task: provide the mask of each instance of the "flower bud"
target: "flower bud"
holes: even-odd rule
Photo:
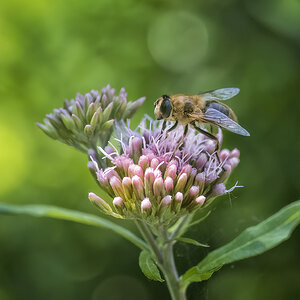
[[[135,174],[132,178],[132,181],[133,191],[137,199],[143,199],[144,197],[144,186],[142,181],[140,177],[136,175]]]
[[[124,177],[122,180],[122,185],[125,196],[127,200],[130,200],[132,197],[133,190],[132,187],[132,180],[128,177]]]
[[[149,211],[151,209],[152,205],[149,199],[150,198],[144,198],[146,199],[142,200],[141,205],[141,210],[144,211]]]
[[[167,193],[171,193],[171,190],[172,192],[174,186],[173,181],[174,180],[170,177],[168,177],[165,179],[164,186]]]
[[[223,161],[227,160],[228,159],[230,155],[230,151],[228,149],[224,149],[220,151],[219,156],[220,160]]]
[[[195,199],[195,203],[199,206],[201,207],[205,203],[206,197],[202,195],[200,196]]]
[[[177,175],[177,166],[176,164],[172,164],[168,166],[167,167],[167,168],[165,172],[165,177],[171,177],[172,179],[176,179],[175,178]]]
[[[152,168],[155,170],[159,164],[159,160],[157,158],[153,158],[151,161],[150,166]]]
[[[133,159],[134,163],[138,163],[139,157],[141,156],[142,152],[142,142],[141,138],[135,137],[132,140],[132,149]]]
[[[212,198],[222,195],[226,193],[226,188],[224,184],[225,183],[218,183],[220,184],[216,184],[213,188],[209,196],[211,197],[209,198]]]
[[[200,153],[200,154],[196,162],[196,166],[198,170],[202,170],[204,166],[207,162],[207,154],[203,153]]]
[[[112,212],[112,210],[110,206],[106,201],[99,197],[95,194],[93,193],[89,193],[89,199],[91,202],[93,204],[99,209],[103,212],[107,214],[111,214]]]
[[[113,205],[117,208],[123,208],[124,206],[124,202],[122,198],[120,197],[115,197],[113,200]]]
[[[230,157],[234,157],[239,158],[240,156],[240,151],[236,148],[234,148],[230,153]]]
[[[172,201],[172,196],[170,195],[168,195],[164,197],[161,201],[161,205],[164,207],[170,205],[170,204]]]
[[[126,198],[125,197],[122,186],[120,179],[115,176],[112,176],[109,181],[111,187],[116,196],[118,196],[122,198]]]
[[[155,197],[160,198],[162,196],[164,189],[164,183],[162,177],[159,177],[155,179],[153,186],[153,192]]]
[[[147,156],[143,155],[141,156],[140,157],[138,163],[139,166],[145,171],[149,166],[149,161]]]
[[[180,192],[184,191],[184,187],[185,187],[187,181],[187,177],[188,177],[186,173],[182,173],[184,174],[181,174],[179,178],[175,187],[175,192],[181,191]]]
[[[240,160],[239,159],[238,157],[233,157],[229,159],[229,162],[233,170],[237,165],[238,165]]]

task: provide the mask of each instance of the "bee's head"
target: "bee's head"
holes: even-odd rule
[[[166,119],[171,115],[172,107],[171,103],[170,98],[168,95],[164,95],[157,99],[154,105],[155,105],[154,113],[157,120]]]

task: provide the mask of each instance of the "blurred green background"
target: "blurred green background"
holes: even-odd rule
[[[122,87],[126,88],[130,99],[146,96],[147,100],[134,118],[136,124],[145,113],[152,114],[154,99],[165,93],[195,93],[216,88],[235,86],[241,89],[239,96],[227,102],[236,112],[242,125],[252,134],[247,138],[226,132],[224,145],[230,148],[238,147],[241,151],[241,163],[232,176],[229,185],[238,181],[244,188],[235,190],[230,197],[226,195],[216,211],[189,235],[209,244],[213,249],[229,241],[245,228],[259,222],[277,211],[283,206],[299,198],[299,154],[300,4],[298,0],[227,1],[131,0],[68,1],[11,0],[1,2],[0,19],[0,202],[20,204],[36,203],[56,205],[98,214],[86,198],[89,191],[99,192],[86,167],[87,158],[80,153],[45,136],[34,124],[54,108],[62,105],[64,99],[72,99],[78,92],[85,93],[93,89],[100,89],[109,83],[118,90]],[[110,232],[62,221],[26,217],[0,216],[0,300],[29,299],[103,299],[107,300],[132,299],[169,299],[167,289],[163,284],[146,280],[137,265],[139,251],[133,245]],[[192,285],[188,291],[189,299],[243,299],[295,299],[300,297],[300,232],[298,228],[289,241],[264,255],[224,267],[208,283]],[[196,263],[205,255],[207,250],[180,245],[176,249],[180,271]]]

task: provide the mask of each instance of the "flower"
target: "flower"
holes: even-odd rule
[[[144,97],[132,102],[127,102],[127,94],[123,87],[117,96],[114,89],[108,85],[100,91],[93,90],[85,95],[77,94],[75,99],[65,101],[64,108],[54,109],[53,113],[47,114],[43,124],[37,122],[37,126],[41,128],[47,135],[66,144],[74,147],[84,152],[91,148],[95,148],[99,143],[103,148],[111,137],[114,121],[126,120],[127,118],[131,118],[138,108],[141,106],[145,99]]]
[[[97,208],[109,214],[113,213],[123,218],[144,219],[149,223],[154,224],[158,222],[168,224],[176,222],[180,217],[208,205],[214,198],[227,192],[226,188],[224,183],[232,171],[239,163],[239,150],[235,149],[231,151],[224,149],[219,151],[218,156],[215,151],[216,146],[214,141],[190,128],[188,133],[182,145],[176,150],[177,145],[183,134],[183,128],[179,128],[166,135],[166,132],[161,133],[162,122],[149,119],[143,119],[137,130],[131,130],[128,124],[118,124],[117,132],[120,134],[116,140],[120,146],[120,150],[112,144],[104,149],[99,147],[104,156],[108,167],[100,170],[93,155],[89,165],[97,177],[99,184],[113,199],[113,207],[109,209],[103,209],[103,205]],[[219,129],[218,140],[222,141],[222,133]],[[93,198],[89,197],[93,203]]]

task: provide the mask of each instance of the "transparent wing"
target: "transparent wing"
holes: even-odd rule
[[[213,90],[204,92],[199,94],[201,96],[206,100],[218,100],[220,101],[229,99],[235,96],[239,93],[240,90],[237,88],[223,88],[221,89]]]
[[[250,136],[250,135],[247,130],[242,127],[237,123],[228,117],[224,114],[212,108],[208,108],[206,112],[202,115],[201,114],[201,119],[205,122],[211,123],[220,127],[228,130],[237,134],[246,136]]]

